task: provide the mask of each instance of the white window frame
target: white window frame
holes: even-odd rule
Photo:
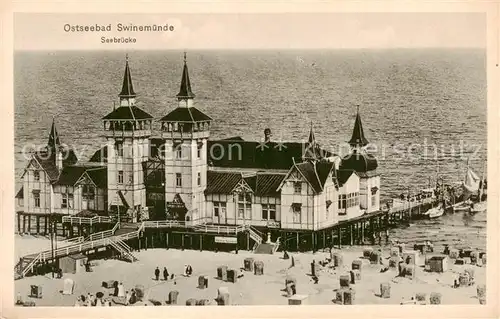
[[[117,183],[119,184],[123,184],[124,182],[124,172],[123,170],[119,170],[118,172],[117,179]]]
[[[33,194],[34,203],[34,207],[39,208],[41,207],[41,202],[40,191],[35,191],[31,194]]]
[[[276,221],[276,204],[262,204],[262,216],[261,214],[262,220],[275,221]],[[271,213],[274,212],[274,218],[271,218]],[[265,214],[265,218],[264,216]]]
[[[237,198],[236,196],[237,201],[238,217],[240,219],[251,220],[252,218],[252,194],[249,192],[240,192],[242,193],[237,193]]]
[[[176,173],[176,187],[182,187],[182,174],[180,173]]]
[[[293,219],[293,223],[301,223],[302,205],[301,203],[293,203],[291,207],[292,209]]]
[[[226,216],[227,205],[226,202],[213,202],[213,211],[214,217],[220,217],[221,215]]]

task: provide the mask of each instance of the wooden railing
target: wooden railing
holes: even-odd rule
[[[30,270],[31,272],[33,268],[36,263],[42,258],[41,254],[39,254],[22,270],[21,275],[24,277]]]
[[[90,235],[88,240],[56,249],[52,251],[52,250],[43,251],[38,254],[30,255],[35,257],[30,261],[26,267],[22,268],[23,263],[22,259],[15,267],[15,271],[21,268],[21,276],[25,276],[30,271],[32,271],[34,265],[40,261],[44,262],[52,259],[62,257],[81,252],[114,244],[118,241],[122,241],[134,238],[139,237],[144,229],[144,223],[140,226],[138,230],[116,236],[113,235],[118,226],[118,222],[113,229]],[[124,242],[123,245],[118,244],[125,250],[125,245],[128,247]],[[93,235],[100,238],[90,239]],[[27,258],[28,256],[23,257]]]
[[[175,227],[182,228],[189,228],[196,227],[201,225],[205,225],[206,223],[211,221],[211,218],[206,217],[190,221],[167,220],[153,221],[144,221],[143,223],[145,228],[171,228]]]
[[[80,237],[76,237],[68,239],[66,240],[69,242],[79,243],[85,241],[85,238],[82,236],[78,236]]]
[[[206,225],[200,225],[193,227],[196,231],[204,232],[208,233],[229,234],[237,234],[237,233],[242,231],[245,229],[244,226],[224,226],[212,225],[208,225],[204,224]]]
[[[145,221],[141,224],[146,228],[163,228],[182,227],[182,228],[186,227],[186,222],[182,221],[170,220],[163,220],[161,221]]]
[[[113,236],[115,232],[118,228],[119,227],[119,223],[116,223],[112,229],[103,231],[96,233],[92,234],[86,238],[85,237],[85,241],[89,241],[101,239]]]
[[[66,216],[65,216],[62,217],[62,222],[65,223],[75,224],[82,225],[90,225],[98,223],[111,223],[112,221],[111,217],[105,216],[95,216],[91,218],[89,217]]]

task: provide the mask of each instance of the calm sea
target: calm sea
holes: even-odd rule
[[[448,182],[460,181],[464,176],[467,159],[470,158],[470,166],[479,174],[485,173],[487,120],[486,99],[486,50],[464,49],[402,49],[396,50],[228,51],[188,51],[188,62],[193,90],[196,95],[196,106],[214,119],[211,137],[220,138],[238,135],[249,140],[262,140],[264,128],[271,128],[274,140],[301,141],[306,139],[312,121],[318,143],[338,154],[346,151],[344,143],[350,138],[357,105],[359,105],[366,137],[375,146],[372,150],[379,160],[383,198],[390,198],[408,190],[415,191],[433,182],[438,173]],[[16,189],[20,187],[20,177],[27,161],[23,155],[25,145],[46,144],[52,119],[54,116],[62,142],[76,148],[81,160],[87,160],[103,141],[101,118],[111,111],[121,88],[126,52],[77,51],[73,52],[16,52],[14,61]],[[158,119],[175,107],[182,69],[182,53],[174,51],[128,51],[135,90],[138,94],[138,105]],[[457,214],[430,221],[416,222],[407,228],[395,230],[395,236],[411,242],[429,237],[440,243],[461,242],[484,249],[486,244],[486,213],[469,218]]]

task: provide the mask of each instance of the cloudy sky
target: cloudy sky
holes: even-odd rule
[[[69,50],[144,49],[214,49],[333,48],[403,48],[426,47],[486,47],[486,15],[481,13],[300,13],[254,14],[92,14],[19,13],[14,16],[14,49],[19,50]],[[158,32],[116,32],[117,23],[138,25],[167,24],[174,26],[174,31]],[[64,24],[77,25],[112,25],[113,32],[64,32]],[[133,44],[101,44],[101,36],[112,37],[134,37],[138,41]]]

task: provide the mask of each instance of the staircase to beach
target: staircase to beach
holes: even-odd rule
[[[40,263],[55,260],[55,259],[103,247],[110,246],[117,250],[123,258],[133,262],[138,260],[132,253],[132,249],[124,242],[127,240],[140,237],[144,228],[144,223],[138,227],[126,225],[118,230],[118,222],[111,230],[95,233],[84,239],[80,237],[76,239],[74,244],[61,247],[54,250],[48,250],[33,254],[28,255],[21,258],[14,268],[15,272],[15,279],[21,278],[32,272],[35,266]]]

